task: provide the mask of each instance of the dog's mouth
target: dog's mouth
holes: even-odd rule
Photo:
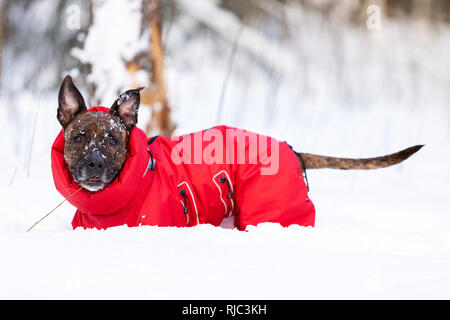
[[[95,192],[105,188],[108,184],[112,182],[115,176],[116,175],[111,175],[104,172],[101,174],[96,174],[91,176],[82,168],[78,169],[71,169],[74,179],[79,185],[88,190],[92,192]]]
[[[89,178],[84,180],[85,181],[80,181],[80,185],[84,188],[90,191],[95,192],[100,190],[104,188],[106,185],[98,176],[94,176]]]

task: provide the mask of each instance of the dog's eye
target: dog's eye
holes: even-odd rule
[[[73,141],[76,143],[81,143],[82,141],[82,137],[78,135],[74,137],[73,136]]]
[[[109,144],[113,146],[117,145],[117,140],[113,138],[110,138],[109,140]]]

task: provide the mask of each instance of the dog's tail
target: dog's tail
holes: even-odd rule
[[[341,158],[317,155],[305,153],[296,153],[297,156],[304,169],[314,169],[327,168],[348,170],[353,169],[368,170],[388,167],[399,163],[405,160],[422,148],[425,145],[417,145],[395,153],[384,156],[369,158],[361,158],[357,159],[349,158]]]

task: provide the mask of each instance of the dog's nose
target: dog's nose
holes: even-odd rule
[[[106,165],[105,161],[101,156],[96,154],[92,154],[86,159],[86,163],[88,174],[92,176],[98,176],[102,174]]]

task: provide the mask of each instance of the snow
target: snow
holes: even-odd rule
[[[434,222],[408,210],[388,212],[386,204],[377,206],[372,203],[369,209],[361,212],[361,205],[349,202],[338,206],[338,211],[321,205],[317,228],[291,227],[285,229],[273,224],[263,224],[246,232],[203,225],[191,228],[117,227],[103,231],[85,230],[67,231],[34,231],[28,234],[18,233],[0,235],[0,254],[2,258],[0,297],[17,298],[92,298],[225,299],[360,298],[448,298],[449,243],[447,234],[448,218]],[[435,217],[446,213],[440,211]]]
[[[220,122],[286,140],[298,151],[348,157],[362,157],[386,154],[412,145],[425,143],[425,147],[407,161],[395,167],[366,172],[326,170],[309,170],[310,197],[317,208],[316,228],[292,226],[286,229],[274,224],[262,224],[243,233],[232,228],[232,220],[227,220],[219,227],[204,225],[191,228],[117,227],[106,230],[72,230],[70,223],[76,209],[66,202],[28,233],[24,231],[63,200],[54,187],[50,167],[50,147],[61,128],[56,119],[57,89],[37,93],[16,89],[16,82],[9,85],[22,94],[0,96],[0,241],[0,298],[10,298],[239,299],[398,299],[450,299],[450,196],[450,134],[448,100],[449,64],[449,28],[424,31],[418,25],[404,22],[394,25],[385,20],[382,34],[365,34],[344,25],[328,29],[312,14],[306,14],[293,5],[287,17],[294,32],[293,39],[279,44],[283,55],[300,60],[284,75],[286,63],[276,61],[277,52],[265,52],[264,61],[255,61],[253,48],[238,48],[224,97]],[[227,72],[231,44],[218,40],[217,35],[206,32],[200,36],[188,37],[185,33],[200,13],[187,11],[186,15],[174,22],[167,35],[167,86],[178,135],[216,125],[220,95]],[[114,76],[93,70],[93,81],[98,82],[100,98],[108,106],[116,97],[114,92],[124,85],[123,70],[117,65],[118,57],[102,50],[102,46],[125,50],[122,35],[101,31],[106,25],[94,25],[79,56],[99,63],[101,69],[113,64]],[[237,33],[236,20],[201,1],[195,5],[218,17],[207,21],[231,22],[231,38]],[[94,2],[110,7],[107,11],[138,14],[132,6],[120,6],[120,1]],[[92,42],[100,34],[113,34],[101,44]],[[5,62],[2,77],[13,74],[13,70]],[[259,35],[262,48],[267,48],[268,36]],[[268,75],[265,63],[277,71]],[[28,65],[20,60],[17,73]],[[130,22],[126,28],[136,30],[137,24]],[[14,56],[5,49],[4,60]],[[122,19],[108,25],[127,23]],[[244,29],[240,43],[247,37]],[[217,32],[229,30],[219,26]],[[131,32],[134,42],[138,35]],[[12,104],[18,108],[3,108]],[[254,26],[249,31],[260,30]]]

